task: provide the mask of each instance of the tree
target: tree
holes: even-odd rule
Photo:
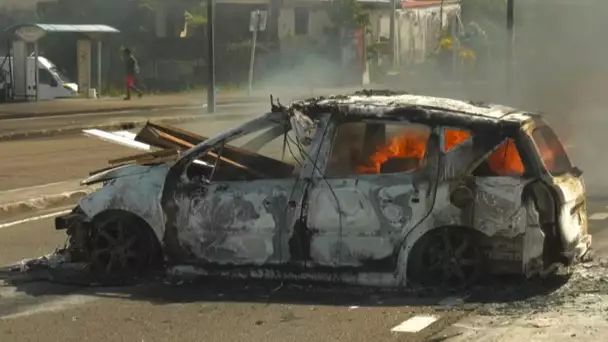
[[[194,27],[198,27],[207,24],[207,2],[203,1],[197,5],[185,10],[184,14],[185,20],[189,26]]]
[[[354,29],[357,28],[365,28],[370,24],[369,14],[357,0],[333,0],[331,3],[329,13],[329,17],[333,24],[338,28]]]

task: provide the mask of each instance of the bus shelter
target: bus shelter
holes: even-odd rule
[[[9,27],[5,31],[13,36],[10,56],[12,64],[9,60],[10,70],[10,76],[13,92],[13,99],[20,99],[27,100],[34,97],[36,101],[40,100],[40,67],[34,67],[40,65],[38,46],[38,41],[48,34],[55,33],[78,33],[77,50],[77,89],[79,93],[88,95],[92,85],[92,75],[91,56],[93,43],[97,42],[97,91],[101,91],[102,77],[102,36],[111,33],[120,33],[118,29],[105,25],[78,25],[44,24],[38,24],[20,24]],[[28,52],[33,44],[33,57]],[[57,87],[65,85],[53,85]]]

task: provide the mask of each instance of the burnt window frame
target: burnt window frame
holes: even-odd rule
[[[463,144],[470,140],[474,143],[475,131],[470,128],[466,127],[455,126],[445,125],[440,125],[440,131],[441,133],[440,138],[439,149],[442,154],[448,154],[454,151],[459,148]],[[448,129],[464,131],[468,132],[471,136],[460,144],[455,146],[451,149],[447,151],[445,149],[446,141],[445,136],[446,138],[446,131]]]
[[[488,152],[481,156],[472,163],[470,167],[476,164],[474,168],[468,170],[467,175],[474,177],[484,178],[499,177],[507,177],[530,178],[538,175],[538,168],[534,160],[530,159],[530,152],[529,146],[532,142],[527,142],[528,137],[523,124],[515,129],[511,128],[507,128],[506,135],[504,130],[490,127],[476,127],[464,125],[457,125],[443,124],[439,126],[441,134],[440,139],[440,154],[444,156],[455,152],[469,140],[473,146],[474,150],[479,150],[478,144],[481,142],[477,138],[483,139],[483,135],[480,130],[484,130],[488,134],[486,130],[490,130],[491,134],[504,135],[499,143],[494,146],[492,151]],[[480,175],[476,173],[489,158],[501,145],[505,143],[508,139],[512,139],[516,148],[524,168],[524,172],[519,175]],[[470,133],[471,137],[448,151],[445,151],[445,135],[446,129],[450,129],[466,131]],[[533,145],[531,153],[535,152]]]
[[[563,143],[557,134],[550,125],[543,120],[535,119],[532,127],[525,133],[526,137],[531,145],[531,153],[533,153],[542,172],[553,177],[560,177],[571,173],[575,166],[570,157]],[[545,161],[540,152],[540,149],[536,140],[533,134],[543,129],[548,129],[554,136],[557,141],[558,141],[563,152],[563,156],[567,159],[569,166],[567,170],[554,173],[547,166]]]
[[[292,137],[291,143],[294,154],[293,163],[284,161],[291,158],[284,158],[280,155],[272,156],[265,153],[260,153],[267,145],[274,142],[278,139],[283,139],[284,133],[278,134],[269,139],[265,139],[264,145],[254,149],[249,149],[245,146],[253,140],[278,127],[287,127],[289,133],[295,134],[295,128],[290,124],[285,126],[285,123],[270,119],[266,124],[236,137],[225,137],[224,139],[216,141],[213,145],[209,145],[205,150],[194,154],[189,158],[190,160],[183,165],[183,174],[188,174],[195,163],[199,167],[212,167],[207,176],[202,175],[207,184],[230,183],[238,183],[258,181],[286,180],[291,179],[296,180],[305,177],[309,177],[305,173],[305,166],[314,159],[313,154],[313,143],[319,132],[319,125],[315,124],[312,140],[308,145],[303,144],[301,151],[294,146],[298,138]],[[219,157],[223,157],[227,145],[234,148],[244,150],[248,152],[276,162],[292,166],[298,173],[292,173],[290,177],[276,177],[262,178],[250,180],[234,179],[214,179],[217,172],[217,167],[221,168],[221,163]],[[205,160],[210,152],[218,155],[218,158],[213,158],[212,162]],[[290,155],[289,147],[285,146],[285,157]],[[188,176],[188,179],[201,179],[198,175],[194,177]],[[200,162],[209,165],[207,166],[201,165]]]
[[[328,152],[326,160],[323,167],[323,177],[329,179],[338,179],[366,177],[382,177],[398,175],[410,175],[421,172],[427,172],[429,165],[430,167],[429,158],[429,143],[436,131],[436,127],[428,123],[418,122],[413,122],[398,120],[389,120],[364,119],[360,120],[356,120],[336,121],[332,122],[333,127],[333,135],[327,139],[330,142],[331,146]],[[413,170],[402,172],[378,173],[352,173],[347,175],[331,176],[328,172],[337,137],[341,126],[350,124],[362,124],[366,126],[363,129],[365,133],[368,124],[375,124],[387,126],[396,126],[409,127],[416,126],[425,127],[428,131],[429,134],[424,155],[420,167]],[[436,153],[440,153],[441,148],[438,144]]]
[[[474,177],[485,178],[493,178],[506,177],[526,179],[536,177],[539,170],[534,160],[531,159],[530,154],[531,153],[530,149],[535,147],[529,145],[533,143],[522,126],[517,131],[512,134],[508,134],[496,145],[494,147],[491,152],[485,154],[478,165],[470,171],[470,175]],[[509,139],[512,139],[518,152],[524,168],[524,172],[520,175],[512,176],[490,175],[477,175],[475,172],[480,168],[483,163],[488,161],[489,157],[503,144]]]

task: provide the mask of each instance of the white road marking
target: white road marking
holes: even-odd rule
[[[440,318],[436,316],[426,315],[417,315],[407,320],[396,326],[391,329],[392,332],[401,332],[416,333],[426,328]]]
[[[595,213],[590,216],[589,215],[589,220],[604,220],[608,218],[608,212],[601,212],[599,213]]]
[[[31,217],[24,219],[16,221],[0,224],[0,229],[8,228],[14,226],[22,224],[40,220],[51,218],[62,215],[72,212],[72,210],[63,210],[65,211],[61,211],[47,214],[38,216]]]
[[[14,189],[6,190],[2,191],[2,194],[20,193],[24,191],[29,191],[42,188],[54,186],[64,184],[78,184],[79,181],[63,181],[59,182],[56,182],[45,184],[33,186]]]

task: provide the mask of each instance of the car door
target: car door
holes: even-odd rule
[[[58,85],[53,76],[47,68],[40,67],[38,70],[39,75],[38,76],[38,95],[40,100],[48,100],[53,99],[57,97],[57,91]]]
[[[586,251],[591,240],[588,231],[587,212],[585,194],[585,186],[581,171],[571,163],[566,151],[556,134],[542,119],[536,119],[532,130],[528,131],[528,135],[537,152],[537,156],[547,175],[546,180],[558,195],[558,218],[562,241],[566,254],[572,254],[578,256]]]
[[[180,195],[175,199],[178,209],[178,221],[179,229],[177,233],[181,247],[190,251],[193,257],[199,260],[212,263],[241,265],[246,264],[260,265],[283,262],[281,254],[289,252],[287,245],[281,245],[283,231],[287,234],[283,237],[289,238],[289,233],[282,229],[285,225],[286,209],[290,194],[296,183],[296,179],[265,179],[250,181],[212,181],[208,184],[191,184],[187,187],[180,189]]]
[[[306,226],[310,234],[310,258],[314,267],[347,267],[368,268],[375,272],[394,270],[395,253],[406,231],[410,230],[423,220],[432,206],[437,165],[429,162],[429,155],[436,155],[436,149],[428,150],[431,128],[421,125],[408,125],[379,122],[361,123],[342,123],[337,126],[332,145],[325,145],[327,158],[321,168],[321,174],[316,174],[306,200]]]
[[[303,192],[293,191],[302,182],[301,173],[285,173],[279,169],[287,167],[286,163],[279,161],[281,157],[280,149],[270,157],[247,150],[238,152],[242,156],[241,160],[249,160],[248,165],[254,165],[256,170],[250,179],[240,179],[232,175],[241,175],[243,172],[233,172],[222,159],[230,156],[221,141],[212,148],[190,158],[212,165],[205,166],[192,160],[186,165],[175,164],[166,181],[162,203],[167,217],[167,227],[165,238],[171,259],[189,263],[209,263],[219,265],[271,265],[290,261],[289,241],[292,236],[293,226],[286,222],[294,215],[295,207],[290,204],[297,203]],[[248,134],[252,127],[245,126],[234,129],[248,143],[244,145],[254,145]],[[271,125],[261,127],[274,129],[281,115],[269,115]],[[279,135],[273,142],[283,143],[283,135]],[[258,171],[271,176],[256,175]],[[250,125],[255,127],[260,122]]]
[[[454,222],[443,222],[443,224],[460,225],[477,229],[490,236],[498,233],[513,236],[521,233],[524,226],[525,209],[522,202],[522,193],[528,181],[525,176],[525,168],[515,138],[487,132],[472,132],[463,128],[445,127],[443,130],[441,156],[441,179],[446,182],[439,187],[450,189],[439,193],[447,195],[446,201],[438,201],[438,203],[449,203],[447,208],[436,208],[437,211],[451,212],[455,209],[461,212],[457,215],[448,215],[444,213],[441,217],[457,217]]]

